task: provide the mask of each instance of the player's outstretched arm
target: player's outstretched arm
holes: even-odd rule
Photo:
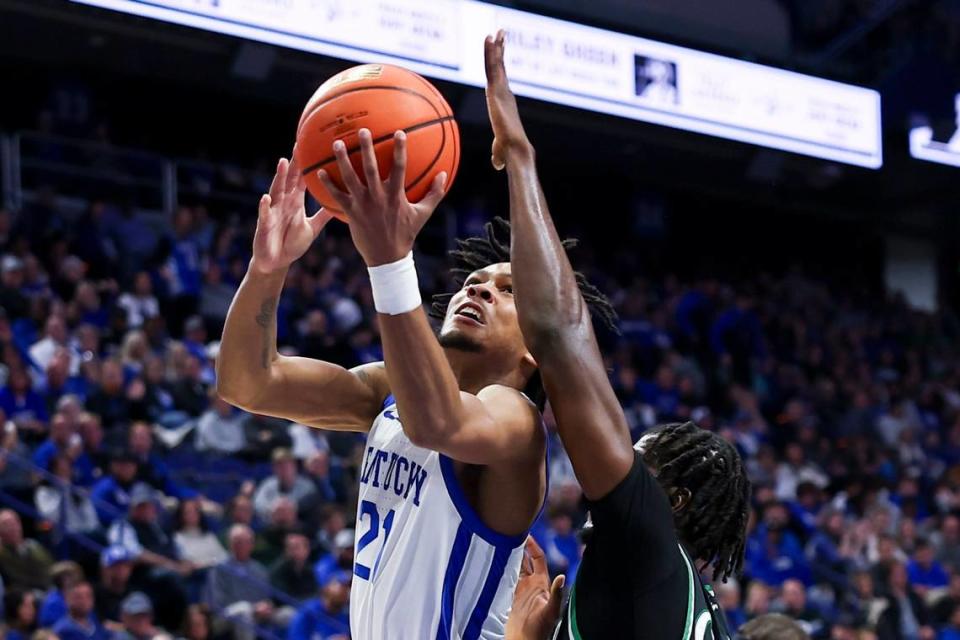
[[[443,172],[436,177],[429,193],[419,203],[408,203],[405,192],[406,136],[399,130],[394,137],[393,167],[387,181],[381,180],[370,130],[361,129],[358,133],[365,177],[365,185],[352,168],[344,142],[336,141],[333,151],[347,191],[341,191],[324,171],[319,172],[320,179],[349,217],[352,238],[373,276],[379,268],[392,269],[394,281],[387,290],[378,289],[378,282],[373,282],[390,388],[396,399],[404,431],[414,444],[441,452],[460,462],[482,465],[515,461],[536,451],[542,452],[542,436],[539,432],[536,409],[515,389],[496,385],[461,392],[459,384],[422,308],[411,255],[415,238],[441,200],[446,176]],[[404,270],[409,277],[399,276]]]
[[[279,356],[276,347],[276,309],[289,266],[306,252],[331,216],[322,210],[309,218],[305,213],[303,180],[296,163],[281,159],[269,193],[261,198],[251,263],[231,305],[225,324],[217,365],[217,392],[228,402],[251,412],[291,419],[307,425],[331,429],[367,431],[388,392],[382,365],[369,365],[349,371],[338,365],[305,358]]]
[[[588,308],[579,290],[575,275],[552,221],[536,170],[534,150],[525,133],[514,97],[509,87],[503,61],[505,36],[502,31],[485,42],[488,108],[495,136],[491,160],[497,169],[506,168],[509,184],[511,222],[512,226],[511,259],[518,316],[527,346],[538,363],[548,398],[555,414],[558,430],[585,493],[591,499],[600,499],[624,479],[634,461],[629,432],[623,412],[610,384],[595,337]]]

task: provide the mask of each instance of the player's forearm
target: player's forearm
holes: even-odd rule
[[[576,277],[553,223],[538,177],[532,147],[525,147],[509,152],[507,163],[512,231],[511,256],[513,283],[517,298],[518,315],[522,331],[534,356],[539,359],[552,342],[565,334],[578,334],[590,320],[576,281]]]
[[[442,349],[422,310],[418,308],[412,312],[398,315],[379,315],[386,368],[391,390],[396,400],[405,433],[418,446],[434,449],[442,447],[452,429],[461,422],[462,404],[458,382]]]
[[[265,389],[271,373],[271,367],[277,357],[276,342],[276,309],[287,271],[283,269],[267,274],[261,273],[250,267],[236,294],[227,315],[216,365],[217,390],[220,396],[232,404],[248,407],[256,402],[256,398]]]

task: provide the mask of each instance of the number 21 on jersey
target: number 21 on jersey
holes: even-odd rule
[[[358,541],[356,551],[357,559],[354,565],[354,574],[362,579],[370,581],[375,574],[391,531],[395,515],[395,511],[391,508],[381,524],[380,513],[375,503],[364,499],[360,504],[358,516],[358,525],[363,522],[364,518],[368,519],[369,527]],[[364,549],[375,542],[382,535],[383,539],[376,556],[372,569],[368,566],[361,564],[358,559]]]

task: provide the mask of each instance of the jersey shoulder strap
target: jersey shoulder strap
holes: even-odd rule
[[[691,617],[688,615],[688,624],[684,636],[684,640],[731,640],[732,636],[729,630],[725,615],[718,602],[712,586],[703,582],[689,554],[681,545],[680,549],[688,569],[688,574],[690,578],[691,590],[688,612],[692,609],[693,613],[693,623],[690,627]]]

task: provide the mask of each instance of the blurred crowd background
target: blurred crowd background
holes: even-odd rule
[[[215,396],[215,365],[224,318],[249,260],[257,197],[268,187],[276,157],[287,153],[299,110],[319,81],[347,65],[340,61],[65,6],[52,0],[10,1],[11,14],[0,13],[0,75],[18,91],[0,98],[0,485],[0,572],[5,636],[11,640],[250,639],[341,640],[347,636],[361,436],[323,431],[234,409]],[[693,420],[733,441],[746,463],[754,489],[744,576],[715,586],[733,628],[770,611],[794,617],[817,640],[960,640],[960,286],[960,197],[954,172],[913,164],[891,143],[880,173],[523,101],[548,196],[562,233],[583,238],[571,260],[615,303],[621,332],[599,334],[611,379],[635,437],[664,421]],[[638,3],[535,0],[507,3],[875,87],[884,93],[884,120],[903,128],[917,108],[951,131],[960,52],[960,4],[955,0],[741,0],[717,14],[703,3],[651,0],[640,29]],[[383,358],[367,275],[343,225],[332,222],[310,251],[290,269],[277,313],[280,351],[352,366]],[[446,253],[454,237],[476,234],[493,215],[506,215],[505,178],[488,169],[489,135],[481,91],[441,84],[463,128],[464,157],[457,183],[421,237],[417,262],[424,293],[450,291]],[[585,513],[575,477],[546,411],[551,435],[550,503],[532,531],[547,553],[551,571],[575,579]],[[886,285],[890,234],[922,238],[936,255],[938,292],[923,311]]]
[[[115,631],[148,621],[174,634],[271,633],[301,640],[345,634],[361,435],[325,432],[233,409],[214,395],[217,337],[249,256],[253,217],[214,220],[202,206],[181,207],[158,229],[108,201],[96,200],[75,220],[42,205],[0,213],[0,314],[2,444],[0,496],[9,508],[0,514],[0,573],[4,581],[8,634],[48,628],[61,637],[85,633],[83,621]],[[952,312],[912,312],[900,298],[865,298],[794,269],[735,280],[634,272],[630,247],[613,247],[578,263],[616,303],[621,335],[601,335],[612,380],[635,435],[666,421],[693,420],[736,443],[755,487],[745,576],[716,588],[734,625],[771,610],[802,619],[814,638],[853,638],[870,629],[879,638],[953,638],[960,628],[960,321]],[[277,314],[280,350],[351,366],[383,358],[365,268],[342,228],[332,227],[290,271]],[[574,577],[579,560],[578,527],[585,521],[579,487],[557,437],[552,438],[550,505],[533,530],[548,554],[551,570]],[[450,287],[442,255],[420,259],[423,286],[438,293]],[[469,210],[460,217],[467,228],[485,217]]]

